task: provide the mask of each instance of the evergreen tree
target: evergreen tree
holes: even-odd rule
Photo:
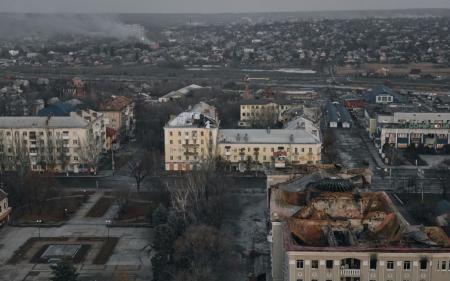
[[[68,260],[64,260],[60,262],[59,262],[55,265],[51,266],[53,277],[49,278],[53,281],[77,281],[78,273],[77,274],[76,269]]]

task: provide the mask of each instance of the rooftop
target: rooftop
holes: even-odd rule
[[[189,107],[189,110],[181,113],[174,118],[169,121],[167,125],[169,127],[194,127],[203,128],[201,127],[210,128],[218,128],[217,112],[216,108],[204,102],[200,102],[192,107]]]
[[[129,98],[124,96],[118,96],[110,99],[104,103],[100,106],[100,111],[121,111],[130,104],[132,103],[132,99]]]
[[[361,174],[351,173],[336,175],[332,175],[325,171],[320,171],[270,187],[270,215],[272,221],[285,221],[285,246],[288,251],[338,251],[405,252],[450,251],[450,239],[440,227],[425,227],[409,224],[401,214],[385,192],[372,192],[360,189],[364,176],[363,169]]]
[[[246,143],[269,144],[318,144],[321,142],[319,136],[314,134],[310,133],[303,129],[223,129],[219,131],[219,135],[218,139],[219,143]]]
[[[89,123],[83,118],[76,114],[77,113],[72,112],[70,116],[62,116],[44,117],[36,116],[4,117],[0,117],[0,129],[8,129],[12,128],[16,129],[25,128],[82,128],[87,127]]]

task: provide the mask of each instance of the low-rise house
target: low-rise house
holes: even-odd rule
[[[363,98],[365,103],[372,104],[381,104],[394,103],[405,102],[406,100],[404,97],[397,93],[395,91],[388,87],[383,85],[380,85],[369,91],[363,94]]]
[[[326,106],[326,113],[328,126],[331,128],[348,128],[352,127],[353,123],[352,118],[348,110],[342,105],[338,103],[334,102],[335,103],[328,103]]]
[[[172,91],[158,99],[159,102],[165,102],[172,101],[183,98],[191,94],[195,91],[201,90],[206,88],[198,85],[192,84],[190,85],[182,88],[175,91]]]

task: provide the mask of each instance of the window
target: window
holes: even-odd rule
[[[427,268],[427,264],[428,264],[427,260],[421,260],[420,263],[420,269],[422,270],[426,270]]]
[[[297,269],[303,269],[304,267],[304,260],[298,260],[297,259],[296,264]]]
[[[332,269],[333,267],[333,260],[326,260],[326,268],[328,269]]]
[[[370,269],[375,270],[377,267],[377,260],[375,259],[371,259],[370,262]]]
[[[77,140],[73,140],[73,144],[76,145],[78,144],[78,141]]]
[[[387,261],[387,269],[389,270],[393,270],[394,268],[394,261]]]
[[[173,132],[171,130],[169,133],[170,136],[173,136]]]
[[[411,270],[411,261],[404,261],[403,264],[403,269],[406,270]]]
[[[311,264],[311,268],[317,269],[319,264],[319,261],[317,260],[312,260]]]
[[[447,262],[445,261],[441,261],[441,265],[440,269],[442,270],[446,270],[446,268]]]

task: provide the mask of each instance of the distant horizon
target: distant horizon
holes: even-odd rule
[[[246,14],[251,13],[316,12],[385,11],[450,9],[450,0],[429,0],[425,2],[421,0],[338,0],[279,0],[275,2],[271,0],[230,0],[226,1],[218,0],[97,0],[13,0],[0,0],[0,11],[8,13],[31,13],[54,14],[64,13],[69,14]]]
[[[444,7],[440,8],[436,7],[432,7],[428,8],[403,8],[401,9],[397,8],[393,9],[389,8],[379,8],[357,9],[339,9],[317,10],[297,10],[289,11],[285,10],[273,11],[245,11],[235,12],[231,11],[227,12],[94,12],[96,11],[90,12],[86,11],[82,12],[73,12],[63,11],[64,12],[51,11],[0,11],[0,14],[43,14],[56,15],[61,14],[82,15],[86,14],[87,15],[99,14],[100,15],[115,15],[119,14],[134,15],[132,14],[141,15],[180,15],[184,14],[201,15],[224,15],[231,14],[229,15],[249,14],[286,13],[308,13],[347,12],[371,12],[408,11],[418,11],[424,10],[428,11],[437,10],[448,10],[450,13],[450,7]]]

